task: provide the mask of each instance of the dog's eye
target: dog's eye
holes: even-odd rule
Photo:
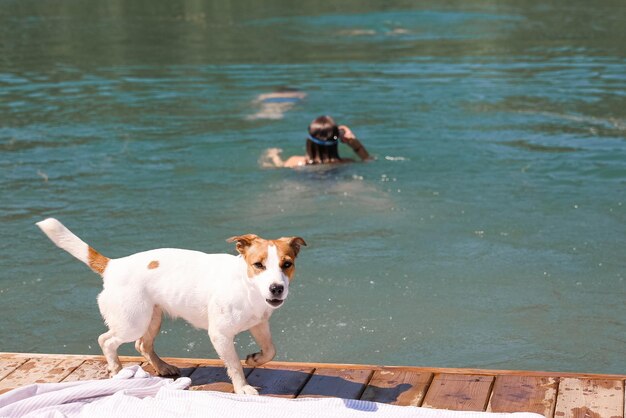
[[[265,267],[262,262],[257,262],[253,264],[254,267],[258,269],[263,270],[265,269]]]
[[[291,262],[287,261],[283,263],[282,267],[283,269],[287,269],[291,267],[293,264]]]

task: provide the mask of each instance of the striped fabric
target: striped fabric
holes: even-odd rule
[[[114,417],[146,417],[150,418],[173,417],[200,418],[227,417],[316,418],[320,417],[339,418],[459,418],[463,417],[474,418],[541,418],[540,415],[528,413],[504,414],[477,412],[461,412],[412,407],[403,407],[364,401],[323,398],[284,399],[271,397],[238,395],[215,392],[185,391],[191,382],[189,378],[169,379],[150,376],[137,365],[122,370],[114,379],[61,383],[36,384],[13,390],[0,396],[0,417],[58,418],[69,417],[109,418]]]
[[[158,377],[151,376],[138,366],[133,366],[121,370],[113,379],[69,382],[65,383],[52,383],[34,384],[15,389],[0,395],[0,417],[69,417],[80,416],[84,407],[90,403],[105,400],[117,394],[121,394],[139,400],[146,397],[154,397],[161,388],[165,388],[178,390],[187,388],[191,383],[190,378],[181,378],[175,381]]]

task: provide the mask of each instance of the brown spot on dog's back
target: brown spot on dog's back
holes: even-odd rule
[[[88,247],[88,264],[91,269],[95,272],[101,275],[103,274],[108,264],[109,259],[101,254],[91,247]]]
[[[155,269],[159,267],[159,262],[155,260],[153,261],[151,261],[148,265],[148,269]]]

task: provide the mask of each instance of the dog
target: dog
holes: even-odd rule
[[[206,330],[217,353],[224,363],[236,394],[258,394],[257,390],[247,383],[240,360],[234,346],[234,337],[242,331],[249,330],[261,350],[246,357],[246,364],[253,367],[261,365],[273,359],[276,353],[270,331],[269,318],[276,309],[283,305],[288,295],[289,284],[295,273],[295,260],[305,241],[300,237],[284,237],[274,240],[266,240],[253,234],[230,237],[226,242],[234,242],[239,255],[211,254],[190,250],[166,248],[151,250],[116,259],[107,258],[85,243],[56,219],[49,218],[36,224],[55,244],[86,264],[103,278],[103,289],[97,300],[100,311],[108,328],[107,332],[99,336],[98,341],[106,359],[108,372],[113,377],[122,367],[116,351],[121,344],[134,341],[136,350],[149,361],[159,375],[179,375],[178,368],[163,361],[153,350],[154,339],[159,332],[163,313],[175,318],[183,318],[195,327]]]

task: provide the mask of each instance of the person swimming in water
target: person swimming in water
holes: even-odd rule
[[[283,161],[281,156],[282,150],[278,148],[274,148],[268,149],[262,159],[261,166],[270,167],[282,167],[291,168],[300,167],[308,165],[327,164],[354,162],[354,159],[340,157],[338,151],[338,142],[340,141],[350,146],[363,162],[370,159],[370,155],[348,126],[344,125],[338,126],[332,117],[324,115],[317,118],[310,123],[308,130],[308,135],[306,141],[306,155],[302,156],[292,156]]]
[[[246,119],[251,120],[263,119],[276,120],[282,119],[285,113],[306,98],[307,94],[295,88],[286,87],[282,87],[270,93],[265,93],[258,96],[253,103],[261,107],[255,114],[247,116]]]

